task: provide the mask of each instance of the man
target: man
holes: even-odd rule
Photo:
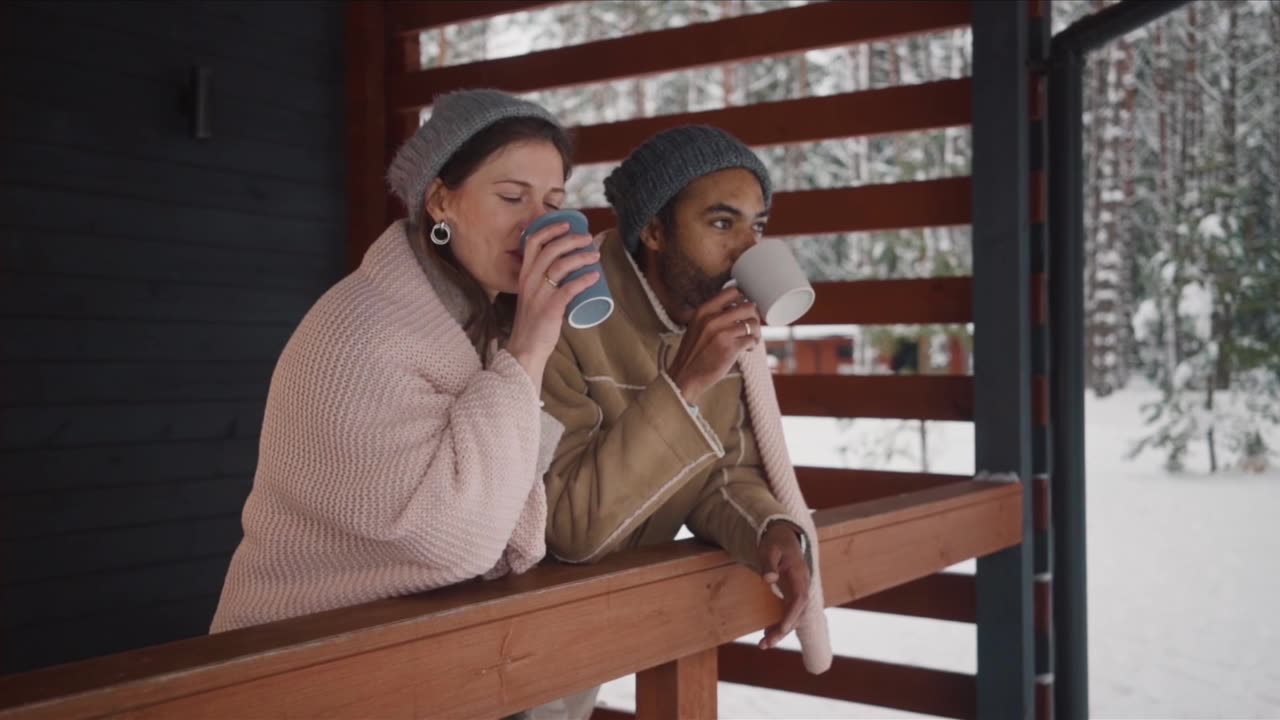
[[[757,570],[784,600],[784,618],[768,629],[759,646],[770,649],[797,626],[809,671],[825,672],[831,656],[816,569],[817,536],[787,456],[776,399],[759,334],[759,312],[735,289],[723,289],[734,260],[760,240],[767,220],[771,190],[768,173],[754,153],[730,134],[710,127],[686,126],[663,132],[636,149],[604,182],[619,227],[601,236],[601,261],[617,307],[613,317],[593,329],[566,329],[547,366],[543,389],[545,408],[566,428],[545,481],[548,497],[548,552],[566,562],[593,562],[616,550],[670,541],[685,524],[696,536],[723,546],[733,558]]]

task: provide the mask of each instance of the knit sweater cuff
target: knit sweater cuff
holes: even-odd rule
[[[548,412],[542,411],[540,419],[540,439],[539,452],[536,469],[536,476],[541,479],[546,473],[554,459],[554,455],[564,431],[564,425]]]
[[[500,349],[493,357],[489,369],[502,376],[516,378],[523,381],[516,383],[525,390],[524,394],[528,401],[529,407],[540,408],[542,403],[540,395],[541,391],[535,384],[519,361],[505,349]]]

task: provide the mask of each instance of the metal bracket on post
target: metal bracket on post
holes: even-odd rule
[[[1014,483],[1022,481],[1017,473],[1010,472],[1000,473],[992,473],[985,470],[981,470],[973,477],[976,481],[1000,483]]]
[[[212,68],[202,65],[196,65],[191,68],[187,85],[182,94],[182,109],[189,119],[191,136],[196,139],[204,140],[212,138],[211,119],[211,90]]]

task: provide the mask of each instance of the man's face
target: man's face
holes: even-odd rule
[[[645,244],[655,251],[656,267],[668,299],[679,307],[667,309],[677,322],[687,323],[696,309],[719,292],[730,278],[730,269],[739,256],[761,240],[768,217],[761,186],[753,172],[734,168],[704,176],[689,184],[676,199],[672,227],[664,228],[656,219],[645,232]]]

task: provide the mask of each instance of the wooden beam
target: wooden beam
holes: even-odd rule
[[[784,415],[850,418],[876,418],[969,421],[973,419],[974,396],[973,379],[967,376],[925,375],[900,376],[818,375],[776,375],[774,381],[780,406]]]
[[[882,40],[954,28],[969,23],[970,3],[947,0],[863,0],[859,2],[826,2],[570,46],[513,57],[419,71],[392,79],[390,94],[393,107],[406,110],[428,106],[437,94],[461,88],[488,87],[517,92],[576,85],[792,53],[859,42]]]
[[[788,650],[762,651],[750,645],[732,643],[720,648],[721,677],[724,681],[903,710],[946,718],[977,718],[974,675],[847,657],[836,657],[830,670],[819,677],[805,671],[800,653]]]
[[[902,615],[958,622],[972,623],[976,621],[976,588],[974,576],[957,573],[941,572],[889,589],[877,594],[845,604],[844,608],[889,614]]]
[[[843,94],[754,104],[700,112],[666,115],[574,128],[575,163],[580,165],[620,160],[649,137],[669,128],[693,124],[711,125],[726,130],[753,147],[810,142],[827,139],[871,136],[963,126],[969,123],[971,112],[970,79],[962,78]]]
[[[709,648],[638,673],[636,677],[636,719],[641,720],[668,720],[672,718],[713,719],[717,717],[718,655],[716,648]]]
[[[780,193],[775,193],[768,235],[781,237],[798,235],[966,225],[971,217],[969,177],[956,177],[933,180]],[[589,208],[584,210],[594,233],[616,225],[611,208]]]
[[[971,476],[890,471],[862,470],[800,466],[795,469],[801,492],[809,506],[814,509],[823,509],[868,501],[969,480]]]
[[[345,7],[346,76],[345,81],[346,104],[347,204],[347,267],[352,270],[359,265],[367,248],[385,231],[389,198],[384,179],[388,160],[385,143],[389,132],[386,108],[386,2],[348,2]]]
[[[970,322],[972,317],[971,282],[970,277],[937,277],[918,279],[869,280],[815,283],[816,298],[813,307],[795,324],[808,325],[857,324],[962,324]]]
[[[954,177],[935,180],[782,193],[775,196],[769,233],[777,236],[963,225],[969,223],[971,215],[970,198],[971,185],[968,177]]]
[[[414,34],[437,27],[482,19],[498,15],[526,11],[557,4],[553,1],[487,0],[393,0],[385,3],[388,7],[389,26],[392,33],[401,35]],[[379,0],[363,0],[369,2]]]
[[[136,718],[182,718],[361,716],[501,716],[577,692],[609,680],[713,648],[779,620],[783,605],[754,573],[715,549],[690,541],[619,553],[592,567],[545,565],[521,576],[459,585],[424,595],[378,602],[0,679],[0,718],[90,718],[110,714]],[[941,570],[959,560],[998,551],[1021,537],[1020,485],[973,481],[816,513],[827,603],[840,605]]]

